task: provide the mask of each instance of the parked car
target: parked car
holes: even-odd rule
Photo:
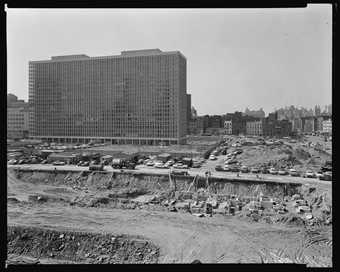
[[[216,150],[212,152],[211,155],[216,156],[217,156],[219,152]]]
[[[320,177],[318,178],[321,180],[332,181],[332,172],[326,172]]]
[[[279,175],[286,175],[289,173],[284,169],[280,169],[278,172]]]
[[[239,167],[235,165],[233,166],[231,166],[230,169],[231,172],[239,172]]]
[[[236,164],[238,161],[235,159],[230,159],[225,162],[227,164]]]
[[[252,167],[250,170],[251,173],[260,173],[260,169],[256,167]]]
[[[13,159],[12,159],[8,161],[8,164],[13,165],[17,164],[19,162],[17,160]]]
[[[49,162],[46,160],[44,160],[40,163],[43,164],[47,164]]]
[[[83,163],[83,161],[79,161],[77,164],[77,166],[81,166]]]
[[[154,166],[154,162],[151,160],[150,160],[145,164],[148,166]]]
[[[292,168],[292,169],[289,170],[289,174],[292,176],[299,176],[299,174],[296,170]]]
[[[316,178],[317,178],[321,179],[319,178],[323,176],[323,172],[319,171],[320,172],[315,173]]]
[[[246,166],[242,166],[240,169],[241,172],[244,173],[248,173],[249,172],[249,168]]]
[[[83,162],[81,166],[85,166],[85,167],[89,166],[90,162],[89,164],[89,161],[84,161],[86,162]]]
[[[182,169],[183,165],[182,163],[176,163],[172,165],[174,166],[173,167],[177,169]]]
[[[143,159],[139,159],[137,162],[137,164],[143,164],[144,162],[144,160]]]
[[[309,178],[315,178],[316,177],[315,174],[312,170],[307,170],[304,176],[304,177]]]
[[[65,162],[60,161],[57,161],[53,162],[53,165],[65,165]]]
[[[221,165],[217,165],[215,168],[216,171],[224,171],[224,169]]]
[[[165,163],[168,164],[170,166],[172,166],[175,162],[172,160],[170,160]]]
[[[201,166],[202,165],[198,162],[193,162],[192,167],[193,168],[200,168]]]
[[[25,160],[24,159],[20,159],[18,162],[18,164],[24,164],[25,162]]]
[[[224,165],[223,169],[225,169],[223,170],[227,172],[231,171],[231,167],[227,165]]]
[[[209,158],[209,160],[217,160],[217,157],[214,155],[210,155]]]
[[[269,171],[269,173],[273,175],[277,175],[278,173],[278,171],[274,168],[270,168]]]
[[[269,169],[265,168],[267,167],[262,167],[260,170],[261,173],[264,174],[269,174]]]
[[[155,162],[154,167],[157,168],[163,168],[164,164],[161,162]]]

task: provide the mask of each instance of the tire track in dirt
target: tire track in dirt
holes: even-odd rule
[[[8,214],[8,220],[9,224],[21,224],[37,226],[50,226],[56,229],[65,229],[81,230],[95,232],[106,232],[118,234],[122,234],[141,235],[151,240],[160,247],[160,262],[190,262],[195,259],[199,259],[203,262],[239,262],[240,259],[249,260],[256,260],[257,256],[255,250],[255,245],[259,247],[258,240],[256,243],[244,235],[243,231],[253,229],[255,232],[258,228],[243,222],[241,223],[234,219],[217,218],[197,218],[190,215],[178,213],[175,214],[163,212],[151,212],[140,210],[128,210],[73,207],[49,203],[42,206],[20,207],[16,205],[9,205]],[[22,214],[16,214],[19,210]]]

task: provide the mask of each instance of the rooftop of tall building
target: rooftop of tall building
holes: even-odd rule
[[[91,57],[85,54],[67,55],[51,56],[51,58],[47,60],[30,61],[30,62],[35,63],[40,63],[59,62],[76,61],[97,60],[102,59],[121,58],[139,56],[165,55],[179,54],[180,55],[185,59],[186,59],[184,55],[179,51],[161,51],[160,49],[156,48],[154,49],[130,50],[122,51],[120,55],[113,55],[103,56]]]

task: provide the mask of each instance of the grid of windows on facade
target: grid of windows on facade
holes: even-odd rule
[[[262,135],[263,133],[262,126],[262,122],[260,121],[255,121],[251,122],[247,122],[246,125],[246,133],[249,135]]]
[[[323,127],[323,132],[330,133],[332,133],[332,121],[330,120],[325,120],[322,125]]]
[[[186,59],[178,52],[163,52],[159,50],[144,52],[140,50],[130,54],[128,50],[119,56],[101,57],[92,58],[82,55],[78,58],[74,56],[66,57],[55,57],[51,60],[30,62],[29,69],[29,101],[32,108],[32,135],[40,137],[90,137],[94,138],[163,139],[179,140],[185,136],[187,123],[185,98],[181,101],[186,94]]]
[[[225,121],[224,123],[224,127],[226,130],[226,134],[232,134],[232,122],[230,119],[229,121]]]

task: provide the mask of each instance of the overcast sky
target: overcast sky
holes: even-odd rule
[[[157,48],[163,51],[180,51],[187,57],[187,91],[192,94],[192,104],[200,114],[221,114],[238,110],[263,108],[266,114],[276,108],[291,105],[312,107],[316,104],[324,105],[331,103],[332,23],[332,5],[310,5],[306,8],[294,9],[200,9],[106,10],[51,10],[7,9],[8,91],[16,94],[19,98],[28,100],[28,61],[48,59],[53,55],[84,54],[92,56],[118,55],[121,51],[142,49]]]

